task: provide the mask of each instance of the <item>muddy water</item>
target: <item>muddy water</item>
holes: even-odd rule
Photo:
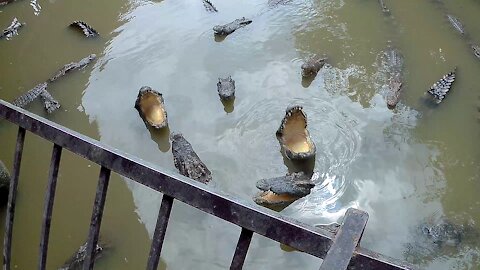
[[[219,13],[208,13],[199,1],[118,1],[103,3],[96,1],[38,2],[35,10],[27,1],[20,1],[0,9],[0,25],[7,26],[14,16],[27,23],[18,36],[0,43],[0,98],[10,100],[49,77],[59,66],[95,52],[99,58],[96,63],[59,81],[48,89],[62,103],[62,110],[47,116],[39,104],[33,104],[29,110],[139,157],[163,169],[174,170],[168,132],[182,132],[213,173],[212,185],[245,201],[251,201],[257,179],[281,175],[295,168],[282,157],[275,134],[287,104],[302,104],[308,116],[310,133],[317,146],[315,169],[322,175],[312,193],[284,210],[284,214],[316,225],[339,220],[349,206],[369,211],[370,219],[362,241],[363,246],[399,259],[407,259],[422,269],[478,269],[480,241],[466,238],[458,247],[428,253],[410,248],[416,240],[415,227],[432,216],[445,216],[458,223],[480,221],[478,190],[480,151],[476,144],[480,132],[479,93],[477,83],[480,61],[474,58],[468,44],[480,40],[479,3],[475,1],[386,1],[392,15],[383,15],[377,1],[290,1],[276,6],[260,0],[239,3],[231,0],[214,2]],[[114,175],[111,184],[102,231],[103,238],[112,248],[97,265],[97,269],[140,269],[144,267],[160,201],[159,195]],[[176,202],[162,255],[162,269],[224,269],[228,267],[240,229]],[[61,168],[52,228],[49,269],[57,268],[85,240],[98,170],[97,166],[65,153]],[[22,171],[13,249],[14,263],[18,269],[33,269],[37,260],[41,216],[51,145],[28,135]],[[282,250],[278,244],[256,236],[247,258],[245,269],[317,269],[320,260],[304,254]],[[143,84],[163,92],[171,126],[166,132],[152,132],[146,128],[133,106],[138,91]],[[382,97],[388,81],[381,54],[388,46],[398,48],[405,57],[404,92],[396,111],[388,110]],[[457,65],[459,73],[451,94],[439,107],[426,106],[423,94],[428,87]],[[303,59],[313,54],[326,54],[330,62],[312,82],[301,80],[300,69]],[[253,23],[222,40],[213,38],[211,27],[243,16],[253,19]],[[217,78],[230,75],[236,82],[237,92],[233,106],[221,104],[216,89]],[[16,128],[3,124],[0,128],[1,149],[0,158],[11,168]],[[79,18],[91,23],[101,34],[101,39],[87,40],[65,26]],[[464,21],[468,36],[463,37],[452,28],[445,17],[448,12]]]

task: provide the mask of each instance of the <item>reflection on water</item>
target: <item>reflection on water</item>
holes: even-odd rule
[[[447,217],[460,214],[459,222],[470,220],[477,224],[480,218],[478,188],[480,150],[474,145],[479,137],[477,75],[480,67],[462,37],[449,24],[444,13],[452,12],[463,21],[469,35],[468,41],[480,41],[479,4],[474,2],[460,4],[452,0],[439,5],[433,1],[385,1],[391,13],[385,17],[377,1],[252,1],[239,3],[229,0],[215,2],[218,13],[207,12],[200,1],[137,1],[120,15],[121,24],[112,26],[118,11],[110,15],[112,22],[91,19],[101,33],[110,33],[96,43],[57,29],[76,50],[75,54],[57,46],[41,66],[38,62],[47,44],[30,45],[32,34],[42,32],[40,27],[24,28],[18,37],[0,45],[2,74],[6,76],[0,85],[0,97],[9,100],[43,79],[60,65],[86,53],[96,53],[100,56],[95,66],[59,82],[52,90],[67,111],[52,115],[51,119],[141,158],[160,168],[175,171],[169,139],[170,132],[182,132],[214,175],[211,185],[228,194],[252,203],[256,181],[300,170],[320,172],[312,193],[288,206],[282,213],[312,224],[323,224],[341,220],[348,206],[367,210],[370,216],[362,242],[363,246],[400,259],[408,259],[406,247],[412,242],[413,229],[434,213]],[[240,230],[235,227],[175,201],[162,258],[170,269],[224,269],[228,267]],[[136,216],[125,219],[126,226],[142,244],[140,249],[122,245],[99,269],[141,269],[150,243],[144,233],[152,237],[161,197],[147,188],[125,181],[134,198],[125,196],[120,187],[108,193],[120,198],[112,208],[122,208],[131,215],[132,203],[146,233],[136,228]],[[317,149],[316,158],[309,163],[296,164],[282,156],[275,134],[287,106],[294,103],[302,106],[308,116],[308,129]],[[298,252],[288,252],[277,243],[255,236],[244,269],[302,269],[318,267],[319,260]],[[162,92],[169,119],[169,129],[155,130],[146,127],[133,106],[139,89],[144,84]],[[414,262],[421,267],[429,269],[473,269],[479,264],[479,241],[470,241],[462,248]],[[383,96],[388,86],[388,72],[380,57],[389,46],[399,49],[405,57],[404,83],[400,102],[394,110],[388,110]],[[452,66],[459,66],[458,77],[449,96],[438,106],[432,107],[424,103],[424,92]],[[234,102],[219,102],[216,86],[217,78],[231,73],[239,87]],[[223,40],[212,39],[212,27],[244,16],[253,20],[251,24],[236,31]],[[313,80],[302,79],[300,66],[307,57],[314,54],[328,56],[329,61]],[[59,3],[42,4],[38,19],[62,17],[65,27],[77,12]],[[33,16],[17,3],[1,12]],[[37,188],[33,172],[25,175],[23,190]],[[106,233],[120,243],[125,236],[107,225],[102,225]],[[49,14],[55,8],[68,11],[69,16]],[[29,54],[31,66],[14,60]],[[36,242],[27,238],[21,243],[36,246]],[[0,138],[7,138],[13,130],[2,132]],[[125,254],[131,254],[120,263],[113,263]],[[42,113],[40,106],[31,106],[30,110]],[[2,151],[0,158],[6,160],[11,157]],[[34,252],[25,251],[25,255],[34,258]],[[80,208],[90,212],[89,203]],[[2,26],[9,20],[0,16]],[[17,231],[35,230],[28,226]],[[26,211],[28,203],[18,204]],[[92,1],[91,6],[106,5]]]

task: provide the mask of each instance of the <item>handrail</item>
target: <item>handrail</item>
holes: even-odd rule
[[[331,232],[302,223],[265,208],[232,197],[212,187],[192,180],[176,173],[156,168],[151,164],[98,141],[90,138],[1,100],[0,101],[0,117],[18,126],[20,131],[27,130],[53,143],[60,150],[64,148],[82,157],[98,164],[102,167],[92,218],[87,249],[87,259],[89,266],[85,265],[85,269],[93,269],[93,254],[96,243],[107,190],[110,171],[113,171],[134,181],[164,194],[149,258],[149,269],[155,269],[154,265],[158,262],[159,252],[153,252],[154,248],[160,252],[173,201],[175,199],[241,227],[242,231],[237,248],[241,260],[240,269],[245,258],[251,232],[256,233],[304,252],[320,258],[325,258],[335,240],[335,235]],[[349,269],[414,269],[410,265],[357,246],[349,263]],[[7,242],[11,242],[11,231],[6,231],[4,252],[5,260],[10,261],[10,249]],[[56,179],[55,168],[51,166],[51,172]],[[14,166],[14,175],[18,173],[19,168]],[[57,161],[52,154],[52,164]],[[12,185],[16,185],[16,179],[12,179]],[[9,270],[9,265],[5,266],[4,261],[4,269]],[[358,236],[360,239],[364,224]],[[246,246],[246,250],[242,250],[242,246]],[[234,259],[238,257],[236,252]],[[53,197],[55,191],[53,186]]]

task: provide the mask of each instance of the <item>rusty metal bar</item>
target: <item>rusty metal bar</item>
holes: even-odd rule
[[[60,160],[61,158],[62,148],[54,143],[52,154],[50,167],[47,188],[45,195],[45,199],[43,217],[41,233],[40,249],[40,253],[38,269],[41,270],[45,270],[46,266],[48,247],[50,228],[53,209],[58,172]]]
[[[8,103],[0,99],[0,117],[28,130],[37,135],[102,166],[152,189],[167,195],[210,214],[266,237],[317,257],[324,258],[329,250],[335,235],[329,231],[311,226],[269,210],[235,198],[220,192],[212,187],[192,180],[176,173],[158,170],[158,167],[80,134]],[[369,268],[358,268],[361,269],[396,269],[412,269],[409,265],[366,249],[357,248],[350,264],[369,265]]]
[[[346,270],[351,259],[364,231],[368,218],[368,213],[353,208],[349,208],[346,213],[342,224],[337,233],[332,246],[323,261],[320,270]]]
[[[244,228],[242,228],[241,232],[236,248],[234,256],[231,263],[230,269],[233,270],[241,270],[245,261],[253,234],[253,232]]]
[[[173,203],[174,198],[167,195],[163,195],[162,202],[160,207],[155,230],[153,237],[150,251],[146,270],[155,270],[157,269],[166,232],[167,227]]]
[[[92,270],[94,265],[95,257],[95,250],[98,242],[99,234],[107,192],[111,171],[108,169],[102,166],[100,172],[98,184],[93,208],[91,221],[90,228],[87,245],[85,261],[83,266],[83,270]]]
[[[3,252],[3,270],[10,270],[11,254],[12,235],[15,209],[17,190],[18,186],[19,176],[23,151],[26,129],[20,126],[18,130],[14,158],[13,169],[9,189],[8,203],[7,206],[5,232]]]

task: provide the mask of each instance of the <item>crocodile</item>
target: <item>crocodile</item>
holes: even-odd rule
[[[2,33],[0,33],[0,39],[3,38],[7,39],[7,40],[14,36],[18,34],[18,29],[25,25],[24,23],[19,22],[17,18],[15,17],[9,26],[5,29],[4,29]]]
[[[206,10],[210,12],[218,12],[218,11],[214,5],[208,0],[203,0],[203,3]]]
[[[95,54],[91,54],[86,57],[82,59],[78,62],[72,62],[65,65],[54,74],[48,81],[49,82],[53,82],[62,77],[68,73],[75,70],[84,68],[86,66],[95,59],[96,59],[96,55]]]
[[[91,54],[77,62],[73,62],[65,65],[60,69],[49,79],[45,82],[39,84],[16,99],[11,103],[17,106],[23,108],[30,103],[39,97],[43,99],[44,106],[48,113],[51,113],[61,107],[60,103],[56,100],[53,97],[47,90],[48,84],[55,81],[61,77],[74,70],[83,68],[96,58],[96,54]]]
[[[73,256],[66,261],[64,265],[59,268],[58,270],[79,270],[83,269],[83,265],[86,258],[87,243],[83,244],[85,245],[80,246],[80,247]],[[94,260],[97,260],[103,256],[105,247],[102,243],[96,245],[94,255]]]
[[[472,219],[463,223],[454,222],[453,220],[445,217],[440,217],[433,215],[413,228],[412,241],[406,245],[406,249],[405,253],[407,261],[414,262],[427,258],[430,258],[443,255],[449,252],[452,248],[458,250],[463,246],[467,246],[471,243],[475,244],[478,240],[479,234]]]
[[[431,95],[437,104],[441,103],[446,96],[449,92],[454,81],[455,81],[456,75],[456,67],[454,70],[445,75],[438,81],[431,86],[430,90],[426,92]]]
[[[252,20],[242,17],[242,18],[234,20],[234,21],[224,25],[217,25],[213,27],[213,32],[214,30],[215,35],[226,36],[232,33],[238,29],[243,27],[253,22],[252,21]]]
[[[143,86],[139,91],[135,102],[135,106],[140,116],[147,125],[159,129],[164,128],[168,126],[168,121],[167,112],[165,108],[164,101],[162,94],[158,92],[147,86]]]
[[[254,202],[260,205],[271,208],[275,208],[279,207],[283,208],[289,205],[298,199],[310,194],[311,190],[315,185],[311,177],[307,176],[304,172],[297,172],[295,173],[288,173],[284,176],[265,179],[261,179],[256,183],[256,187],[261,191],[253,197]]]
[[[390,48],[385,51],[385,59],[388,75],[389,75],[388,90],[386,97],[386,101],[388,108],[392,109],[396,107],[396,106],[399,101],[400,95],[402,88],[402,83],[403,57],[401,53],[396,49]]]
[[[277,138],[279,141],[283,152],[288,159],[293,160],[303,160],[313,158],[316,153],[316,147],[314,143],[311,139],[307,127],[307,116],[303,110],[303,106],[291,105],[287,107],[285,115],[276,133]]]
[[[190,143],[185,139],[181,133],[171,133],[172,147],[172,152],[174,160],[174,164],[181,174],[194,180],[204,183],[206,183],[212,180],[211,172],[206,166],[200,159],[193,149]]]
[[[327,58],[323,57],[320,57],[315,55],[311,57],[301,65],[302,72],[302,76],[305,77],[315,77],[321,68],[325,65]]]
[[[83,33],[87,38],[94,37],[98,36],[99,34],[95,29],[86,23],[82,21],[75,21],[70,24],[70,27],[73,27],[78,29],[82,31]]]
[[[447,14],[447,18],[450,23],[454,28],[456,30],[461,34],[464,35],[465,33],[465,29],[463,25],[458,18],[457,18],[450,14]]]
[[[218,93],[222,101],[232,100],[235,96],[235,81],[230,77],[232,76],[228,76],[228,77],[224,79],[222,78],[218,78],[217,89]]]
[[[480,46],[476,45],[477,44],[472,44],[471,47],[474,55],[479,59],[480,59]]]
[[[45,109],[50,113],[54,112],[56,109],[60,108],[60,105],[47,90],[48,82],[44,82],[39,84],[32,89],[23,94],[17,98],[11,103],[14,105],[23,108],[32,102],[39,97],[43,99]]]
[[[9,192],[10,179],[10,174],[8,170],[2,161],[0,159],[0,206],[4,205],[7,201],[8,196]]]
[[[382,9],[382,10],[385,14],[389,14],[390,12],[390,11],[386,5],[384,1],[385,0],[379,0],[379,3]]]

